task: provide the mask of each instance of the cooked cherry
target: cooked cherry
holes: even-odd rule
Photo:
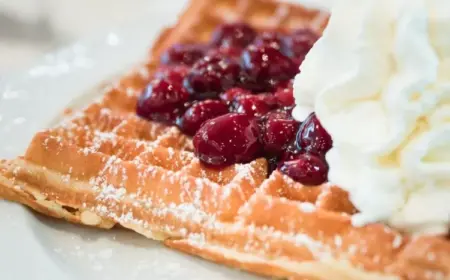
[[[294,180],[308,186],[314,186],[319,185],[327,181],[328,167],[326,163],[319,157],[314,155],[308,154],[301,154],[298,158],[290,161],[286,161],[281,163],[279,167],[280,172],[284,173],[290,177]]]
[[[234,86],[238,79],[240,71],[240,67],[237,62],[218,54],[211,56],[206,56],[195,63],[184,80],[184,85],[190,94],[196,99],[200,100],[205,99],[216,98],[222,92]]]
[[[301,152],[301,151],[297,146],[295,143],[295,141],[293,141],[286,147],[281,157],[280,158],[280,162],[289,161],[295,159],[296,159],[300,156]]]
[[[298,65],[300,65],[306,55],[312,47],[319,37],[316,33],[309,29],[300,29],[287,36],[286,36],[284,41],[283,50],[289,57],[293,58]]]
[[[225,115],[209,120],[202,125],[193,138],[194,150],[197,157],[204,163],[214,166],[222,166],[237,163],[247,162],[253,160],[260,154],[262,147],[258,139],[260,133],[258,124],[254,118],[244,114],[230,113]]]
[[[242,84],[247,87],[248,85],[252,90],[256,85],[258,90],[264,90],[268,91],[272,90],[279,81],[284,81],[293,78],[298,71],[297,67],[291,59],[284,55],[276,48],[270,45],[264,44],[266,45],[259,46],[251,45],[245,49],[241,57],[241,62],[243,70],[246,75],[242,76]]]
[[[217,100],[206,100],[194,104],[186,111],[182,117],[177,120],[177,124],[182,132],[188,135],[194,135],[196,131],[200,128],[203,123],[208,120],[228,113],[228,106],[222,102]]]
[[[285,85],[278,86],[274,94],[279,104],[284,107],[292,106],[295,104],[295,100],[293,94],[293,88],[292,83],[288,83],[285,87]]]
[[[284,43],[284,38],[282,34],[278,32],[274,31],[265,31],[256,37],[255,41],[252,43],[256,46],[261,46],[265,44],[270,45],[278,49],[280,49]]]
[[[332,147],[332,141],[331,137],[323,127],[314,113],[311,113],[307,118],[302,124],[299,129],[296,140],[298,147],[307,151],[323,155]]]
[[[180,64],[191,65],[195,63],[196,61],[204,56],[206,48],[202,45],[196,44],[175,44],[163,53],[161,57],[161,64]]]
[[[256,35],[255,31],[252,27],[247,24],[243,23],[228,23],[220,26],[213,32],[212,39],[212,44],[216,46],[227,47],[241,47],[241,48],[245,47],[253,41]]]
[[[295,106],[287,106],[289,107],[285,107],[279,108],[282,110],[286,112],[291,115],[292,115],[292,112]]]
[[[283,111],[272,111],[264,118],[262,126],[263,126],[262,137],[263,142],[265,151],[271,154],[279,154],[283,152],[286,148],[295,138],[296,133],[298,129],[299,123],[294,120],[289,114]]]
[[[238,60],[239,60],[240,57],[242,53],[243,49],[238,47],[234,47],[228,46],[230,47],[221,47],[212,49],[206,54],[212,56],[213,56],[217,54],[223,55],[223,56]]]
[[[154,78],[157,79],[166,79],[180,83],[181,83],[184,78],[187,74],[189,70],[188,66],[182,65],[175,65],[177,66],[172,66],[160,67],[156,73],[154,74]]]
[[[189,100],[189,95],[182,86],[178,83],[164,79],[157,79],[150,83],[141,95],[137,103],[137,114],[140,116],[150,120],[165,122],[171,122],[175,120],[175,118],[183,112],[185,108],[185,103]]]
[[[220,99],[228,104],[232,102],[237,96],[244,95],[250,95],[253,93],[250,91],[242,88],[234,87],[236,88],[231,88],[224,92],[219,95]]]
[[[241,95],[237,96],[231,104],[232,110],[234,112],[240,113],[247,114],[251,116],[261,116],[269,112],[271,109],[270,105],[263,99],[256,95]]]
[[[255,95],[259,99],[263,101],[272,109],[275,109],[280,106],[278,106],[278,101],[274,94],[270,93],[262,93]]]

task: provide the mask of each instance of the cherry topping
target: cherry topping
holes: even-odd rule
[[[219,98],[228,104],[232,102],[237,96],[246,95],[250,95],[253,93],[250,91],[242,88],[234,87],[236,88],[231,88],[229,89],[225,92],[220,94]]]
[[[295,143],[295,141],[293,141],[286,147],[281,157],[280,158],[280,162],[289,161],[295,159],[296,159],[300,156],[301,152],[301,151],[297,146]]]
[[[236,62],[221,55],[217,54],[212,56],[206,56],[195,63],[184,80],[184,85],[188,91],[194,98],[199,100],[212,98],[213,99],[217,97],[222,92],[234,86],[239,77],[240,67]]]
[[[216,100],[207,100],[196,103],[186,111],[182,117],[177,120],[177,124],[182,132],[188,135],[194,135],[196,131],[200,128],[203,123],[208,120],[228,113],[228,106],[220,101]]]
[[[275,96],[280,106],[286,107],[295,105],[295,100],[293,94],[293,89],[292,82],[290,82],[286,84],[288,85],[282,85],[278,86],[275,92]]]
[[[270,91],[278,82],[293,78],[298,71],[298,69],[291,59],[282,54],[278,49],[270,45],[266,44],[258,47],[254,45],[251,45],[245,49],[241,57],[241,61],[242,67],[246,75],[243,79],[242,83],[251,87],[258,86],[258,89]]]
[[[261,116],[269,112],[271,109],[270,105],[263,99],[256,95],[240,95],[235,98],[231,105],[233,112],[247,114],[251,116]]]
[[[290,177],[294,180],[301,183],[305,185],[314,186],[319,185],[327,181],[328,167],[326,163],[319,157],[314,155],[308,154],[301,154],[296,159],[288,161],[282,162],[279,166],[279,170]]]
[[[264,148],[266,152],[273,154],[279,154],[285,150],[288,145],[294,140],[296,133],[298,129],[299,123],[294,120],[289,114],[283,111],[274,111],[269,113],[263,122],[263,134],[262,139],[264,144]]]
[[[230,113],[225,115],[209,120],[202,125],[193,138],[194,150],[196,155],[203,163],[217,167],[237,163],[247,162],[256,158],[259,154],[262,148],[258,138],[260,133],[258,125],[255,119],[249,115],[233,113]]]
[[[319,37],[316,33],[309,29],[299,29],[285,38],[284,47],[284,52],[290,57],[294,59],[297,65],[300,65],[303,60],[312,47]]]
[[[189,95],[181,85],[182,84],[165,79],[157,79],[150,83],[141,95],[137,103],[137,114],[142,117],[151,120],[166,122],[170,122],[174,121],[176,117],[184,111],[184,104],[189,100]]]
[[[311,113],[299,128],[296,140],[297,146],[301,149],[305,149],[306,151],[316,153],[320,155],[324,155],[332,146],[333,143],[331,137],[323,127],[316,116],[315,113]]]
[[[278,102],[274,94],[270,93],[261,93],[256,95],[257,97],[258,98],[265,102],[271,109],[276,109],[278,106]]]
[[[238,60],[240,57],[242,53],[243,49],[238,47],[233,47],[229,46],[231,47],[221,47],[213,49],[212,49],[206,54],[212,56],[213,56],[217,54],[223,55],[223,56]]]
[[[196,61],[204,56],[206,48],[202,45],[194,44],[175,44],[163,53],[161,57],[161,63],[166,65],[171,64],[180,64],[191,65],[195,63]]]
[[[220,26],[213,32],[212,39],[212,44],[216,46],[227,47],[241,47],[241,48],[245,47],[253,41],[256,35],[255,31],[252,27],[247,24],[243,23],[228,23]]]
[[[284,45],[284,38],[282,34],[278,32],[274,31],[265,31],[256,37],[255,41],[252,43],[256,46],[261,46],[265,44],[269,45],[278,49],[281,49],[282,45],[283,43]]]
[[[154,78],[157,79],[168,79],[168,80],[176,82],[181,83],[184,78],[187,74],[189,70],[188,66],[182,65],[175,65],[177,66],[169,67],[162,67],[154,74]]]

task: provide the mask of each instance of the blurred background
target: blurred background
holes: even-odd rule
[[[162,13],[167,13],[167,10],[178,11],[182,9],[187,0],[166,0],[165,4],[161,4],[162,1],[154,0],[0,0],[0,74],[27,66],[43,54],[53,50],[70,44],[82,38],[93,36],[97,33],[106,32],[114,27],[124,25],[146,16],[150,10],[158,9]]]
[[[61,47],[66,46],[83,38],[106,32],[120,26],[129,24],[148,15],[150,11],[165,14],[178,13],[189,0],[63,0],[0,0],[0,76],[4,73],[25,67],[44,54]],[[288,0],[292,2],[310,2],[323,6],[334,0]]]

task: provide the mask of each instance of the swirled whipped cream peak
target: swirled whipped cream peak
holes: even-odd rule
[[[407,232],[438,234],[448,231],[450,220],[450,0],[341,0],[335,2],[329,23],[322,37],[314,46],[303,63],[294,83],[296,107],[293,114],[297,120],[302,120],[313,110],[333,139],[333,147],[326,155],[330,167],[329,180],[349,192],[351,201],[361,211],[353,217],[353,225],[360,225],[373,222],[383,222]]]

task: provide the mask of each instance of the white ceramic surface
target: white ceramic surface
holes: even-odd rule
[[[97,280],[112,279],[174,279],[257,279],[256,277],[166,249],[156,242],[126,231],[104,231],[71,225],[36,215],[19,205],[0,201],[0,280],[11,280],[33,279],[40,280],[93,279]],[[101,82],[117,74],[142,60],[152,40],[163,26],[175,20],[176,13],[165,14],[159,13],[150,15],[134,24],[74,45],[56,53],[48,55],[33,66],[22,72],[3,76],[0,81],[0,158],[11,158],[22,153],[36,131],[47,126],[71,100],[92,89]]]

